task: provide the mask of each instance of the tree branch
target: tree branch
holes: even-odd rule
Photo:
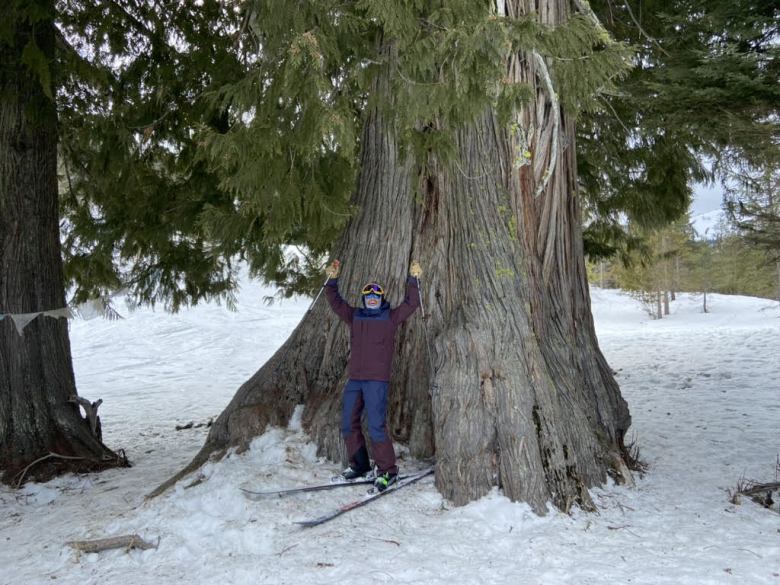
[[[660,45],[660,44],[657,40],[646,32],[640,23],[635,16],[629,4],[628,0],[625,0],[624,3],[629,15],[634,23],[637,27],[641,34],[646,37],[646,39],[653,43],[660,49],[662,53],[668,57],[672,56]]]
[[[587,0],[574,0],[575,5],[580,12],[590,18],[595,25],[597,29],[601,30],[606,31],[605,27],[602,24],[591,8]]]
[[[142,33],[150,39],[156,35],[156,33],[118,2],[115,0],[111,0],[111,4],[118,10],[126,16],[134,26],[138,32]]]
[[[71,395],[68,400],[70,402],[79,404],[84,410],[87,416],[93,435],[100,439],[98,435],[98,428],[99,420],[97,414],[97,410],[104,400],[100,399],[95,402],[91,402],[85,398],[77,395]]]

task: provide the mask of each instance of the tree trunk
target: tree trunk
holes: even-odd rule
[[[668,290],[664,290],[663,295],[663,314],[667,316],[670,315],[669,292]]]
[[[0,312],[7,316],[0,323],[0,468],[4,482],[15,483],[32,478],[43,479],[63,471],[91,470],[116,465],[119,459],[95,437],[88,422],[80,414],[78,405],[70,400],[76,393],[66,320],[38,316],[19,335],[9,314],[30,313],[65,307],[65,298],[59,236],[57,180],[57,119],[53,101],[45,95],[41,81],[21,61],[22,52],[31,37],[46,56],[49,64],[54,62],[54,20],[38,21],[34,26],[16,17],[13,47],[0,42],[0,192]],[[54,8],[52,3],[46,7],[53,16]]]
[[[776,273],[777,281],[776,298],[779,303],[780,303],[780,261],[779,259],[776,263]]]
[[[573,122],[564,116],[559,119],[531,59],[514,59],[510,67],[516,80],[538,84],[537,100],[520,114],[534,160],[518,170],[515,165],[516,140],[491,111],[457,133],[457,162],[447,165],[431,157],[425,161],[400,160],[391,122],[375,107],[367,117],[362,139],[361,170],[354,200],[359,210],[332,255],[343,260],[340,288],[350,304],[357,305],[359,286],[374,278],[385,284],[392,305],[400,301],[409,261],[419,259],[426,271],[420,282],[426,318],[416,313],[398,332],[387,427],[396,440],[407,444],[415,457],[437,456],[436,485],[444,496],[459,505],[480,497],[498,484],[509,498],[528,502],[542,514],[548,500],[567,510],[575,501],[586,508],[592,506],[586,488],[604,481],[606,472],[616,461],[631,417],[597,344],[590,309],[576,188]],[[348,331],[322,302],[307,315],[282,348],[240,390],[215,423],[201,452],[185,470],[155,490],[152,496],[230,445],[245,446],[269,424],[286,424],[296,404],[305,404],[304,426],[325,456],[342,459],[339,415],[348,349]],[[555,6],[542,14],[555,23],[565,16],[565,2],[549,2]],[[388,79],[380,79],[373,91],[388,92]],[[417,203],[410,186],[417,183],[422,196]]]

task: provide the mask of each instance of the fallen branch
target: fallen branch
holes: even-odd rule
[[[735,491],[729,490],[729,501],[738,506],[741,502],[741,496],[749,497],[750,499],[768,509],[772,509],[775,502],[771,496],[774,491],[780,491],[780,481],[765,483],[761,483],[750,481],[740,480],[737,484]]]
[[[277,556],[281,557],[284,554],[290,550],[298,546],[299,544],[300,543],[296,543],[289,545],[282,550],[278,553],[277,552]]]
[[[374,537],[368,537],[371,539],[390,544],[393,544],[399,547],[402,545],[397,541],[389,539],[386,539]]]
[[[159,538],[157,544],[152,544],[144,540],[138,534],[133,534],[108,538],[85,541],[70,541],[65,544],[80,552],[89,553],[95,553],[107,550],[119,548],[124,548],[128,550],[137,548],[142,550],[155,549],[159,547]]]
[[[746,496],[750,496],[762,493],[780,490],[780,482],[772,482],[770,483],[753,483],[748,487],[744,487],[739,489],[738,493]]]

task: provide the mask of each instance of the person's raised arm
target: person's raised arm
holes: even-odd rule
[[[397,307],[391,311],[391,318],[395,324],[399,324],[405,320],[420,306],[419,277],[423,273],[419,263],[413,261],[410,267],[407,283],[406,293],[404,301]]]
[[[332,309],[338,316],[342,320],[347,323],[351,323],[354,310],[341,296],[338,290],[338,276],[340,268],[340,264],[339,260],[335,260],[326,268],[326,273],[328,280],[325,285],[325,294]]]

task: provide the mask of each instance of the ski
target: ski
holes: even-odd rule
[[[294,523],[306,528],[321,525],[342,515],[350,511],[366,505],[382,497],[390,494],[402,488],[412,484],[434,473],[434,467],[431,467],[409,475],[399,480],[384,491],[371,493],[366,497],[350,502],[314,519],[299,521]]]
[[[260,500],[270,496],[275,496],[282,497],[290,495],[329,490],[333,489],[358,485],[368,485],[374,483],[375,477],[360,479],[334,481],[330,483],[296,487],[265,491],[256,491],[245,488],[240,488],[246,497],[251,500]]]

